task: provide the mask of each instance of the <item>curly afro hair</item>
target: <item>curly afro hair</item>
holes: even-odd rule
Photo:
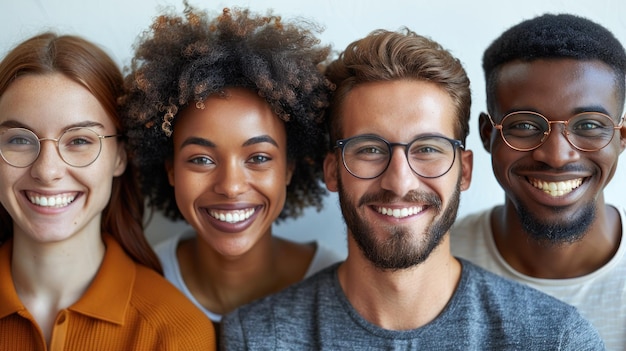
[[[324,124],[324,111],[328,105],[333,86],[322,74],[323,65],[330,52],[330,47],[319,45],[320,41],[313,35],[321,29],[311,22],[287,22],[269,12],[265,15],[256,14],[247,9],[227,8],[217,17],[211,19],[207,12],[199,11],[185,2],[184,15],[166,13],[157,17],[149,30],[139,37],[130,69],[125,78],[126,93],[121,99],[130,145],[139,168],[142,188],[148,199],[148,205],[162,211],[166,217],[175,220],[184,218],[176,205],[174,189],[170,186],[164,167],[164,161],[173,157],[171,132],[175,129],[177,113],[189,105],[203,106],[203,101],[211,94],[224,94],[226,88],[241,87],[256,91],[285,123],[287,138],[287,158],[296,166],[287,191],[287,198],[279,219],[299,217],[306,206],[315,206],[319,211],[326,191],[321,183],[323,159],[327,151]]]
[[[570,14],[545,14],[522,22],[508,29],[487,48],[483,56],[483,68],[487,84],[487,105],[492,112],[499,70],[506,63],[517,60],[530,61],[538,59],[569,58],[580,60],[599,60],[612,67],[616,75],[616,84],[623,104],[626,73],[626,53],[623,46],[608,29],[588,19]]]

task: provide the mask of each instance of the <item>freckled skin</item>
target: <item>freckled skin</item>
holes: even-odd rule
[[[53,242],[84,235],[99,237],[100,233],[101,213],[110,200],[112,179],[123,173],[126,165],[126,156],[122,146],[115,137],[102,140],[102,150],[97,160],[89,166],[80,168],[67,165],[60,157],[55,142],[43,141],[39,157],[31,166],[17,169],[0,159],[0,201],[13,219],[15,237],[22,236],[38,242]],[[40,138],[58,138],[63,131],[76,124],[89,123],[94,124],[91,129],[102,135],[109,135],[117,133],[110,117],[94,96],[84,87],[60,74],[26,75],[14,81],[0,97],[0,126],[13,126],[16,122],[35,133]],[[51,196],[67,193],[78,194],[73,202],[64,208],[46,208],[33,205],[24,194],[28,192]]]

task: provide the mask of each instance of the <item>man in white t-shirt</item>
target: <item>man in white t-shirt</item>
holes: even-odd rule
[[[506,194],[504,204],[480,213],[471,215],[456,223],[452,231],[452,252],[496,273],[528,284],[578,307],[599,331],[609,350],[626,350],[626,247],[622,240],[626,227],[624,210],[604,203],[603,191],[614,175],[619,156],[626,146],[626,128],[623,115],[625,91],[626,52],[619,41],[605,27],[578,16],[548,14],[522,22],[506,31],[488,47],[483,56],[483,66],[486,80],[488,113],[480,114],[479,127],[484,147],[491,155],[494,174]]]

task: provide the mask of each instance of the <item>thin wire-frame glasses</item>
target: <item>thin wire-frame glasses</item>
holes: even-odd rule
[[[414,173],[424,178],[437,178],[442,176],[450,170],[455,161],[457,148],[464,148],[461,141],[440,136],[434,135],[421,136],[408,143],[392,143],[380,137],[373,135],[359,135],[337,141],[335,147],[341,150],[344,168],[351,174],[360,179],[372,179],[384,174],[391,161],[393,147],[404,147],[405,154],[408,164]]]
[[[102,139],[111,138],[121,136],[117,134],[111,135],[100,135],[91,129],[83,127],[66,129],[58,138],[39,138],[35,133],[28,129],[22,128],[9,128],[0,132],[0,154],[7,163],[15,167],[21,168],[28,167],[36,161],[40,153],[42,141],[51,141],[55,142],[59,154],[62,160],[69,165],[75,167],[85,167],[95,162],[101,153],[102,145]]]
[[[607,146],[613,138],[616,130],[621,128],[624,120],[624,115],[616,126],[614,120],[608,115],[597,112],[585,112],[575,115],[568,120],[551,121],[541,114],[530,111],[515,111],[504,116],[499,124],[496,124],[491,116],[487,115],[493,127],[500,130],[500,134],[505,143],[511,148],[518,151],[531,151],[541,146],[548,138],[552,130],[552,124],[563,124],[562,133],[570,144],[578,150],[586,152],[595,152]]]

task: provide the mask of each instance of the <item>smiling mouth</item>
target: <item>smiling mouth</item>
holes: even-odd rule
[[[59,208],[67,206],[73,202],[76,197],[76,193],[71,193],[59,194],[51,196],[43,196],[45,195],[29,192],[26,195],[30,202],[38,206],[42,207]]]
[[[528,178],[529,183],[534,187],[553,197],[562,196],[567,194],[571,192],[575,189],[579,187],[583,182],[583,178],[580,178],[563,181],[555,182],[548,182],[533,178]]]
[[[398,208],[378,207],[374,207],[378,213],[388,216],[396,218],[403,218],[411,216],[423,211],[424,207],[420,206],[412,206],[408,207]]]
[[[210,216],[220,221],[230,223],[236,223],[244,221],[251,217],[255,212],[255,208],[249,208],[247,209],[230,211],[226,211],[210,210],[208,212]]]

